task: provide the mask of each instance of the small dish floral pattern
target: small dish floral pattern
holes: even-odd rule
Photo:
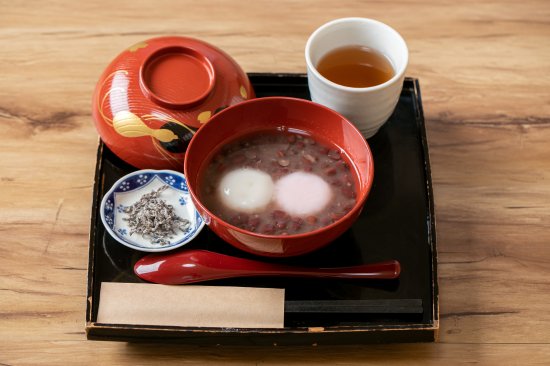
[[[177,248],[192,240],[202,229],[205,223],[197,211],[190,197],[185,177],[180,173],[168,170],[141,170],[125,176],[115,183],[111,189],[104,196],[100,210],[101,218],[107,232],[117,241],[131,248],[142,251],[155,252],[165,251]],[[148,242],[138,234],[130,235],[130,230],[124,219],[126,215],[125,210],[145,194],[157,189],[165,184],[169,188],[164,191],[162,197],[168,204],[173,206],[179,216],[191,221],[191,226],[186,232],[179,232],[170,240],[170,244],[164,245],[152,244]]]

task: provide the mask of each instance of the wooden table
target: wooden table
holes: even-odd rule
[[[151,363],[262,365],[332,364],[359,365],[382,363],[436,365],[447,363],[517,364],[550,363],[550,3],[546,1],[442,1],[436,0],[368,3],[359,1],[153,1],[26,2],[0,1],[0,246],[0,365],[41,364],[106,364],[129,365]],[[408,75],[420,78],[431,154],[437,218],[441,319],[439,343],[364,346],[240,348],[95,342],[85,340],[84,324],[89,222],[97,137],[91,116],[91,93],[102,70],[115,55],[129,45],[151,37],[170,34],[195,36],[223,48],[249,72],[305,72],[303,49],[309,33],[329,19],[348,16],[374,17],[395,27],[407,41],[411,52]]]

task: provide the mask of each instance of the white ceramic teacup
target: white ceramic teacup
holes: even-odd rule
[[[313,101],[324,105],[340,113],[353,122],[366,138],[373,136],[392,114],[399,99],[403,84],[405,71],[408,63],[408,48],[402,37],[392,28],[385,24],[378,21],[366,18],[343,18],[334,20],[323,25],[310,35],[306,45],[305,52],[309,89]],[[316,67],[321,58],[329,52],[338,48],[353,45],[365,46],[377,50],[387,57],[393,67],[394,75],[391,79],[381,84],[370,87],[359,88],[340,85],[333,82],[324,77],[317,71]]]

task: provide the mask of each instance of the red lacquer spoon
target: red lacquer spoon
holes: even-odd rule
[[[185,284],[204,281],[237,277],[269,276],[286,277],[336,278],[349,279],[394,279],[400,276],[400,265],[398,261],[393,260],[372,264],[334,268],[308,268],[269,263],[229,256],[204,250],[189,250],[173,254],[160,254],[148,255],[139,260],[134,266],[134,270],[138,277],[147,281],[162,284]]]

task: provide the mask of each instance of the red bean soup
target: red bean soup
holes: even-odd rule
[[[252,232],[270,235],[290,235],[309,232],[331,224],[341,218],[352,209],[356,202],[356,187],[348,159],[339,147],[313,137],[303,132],[271,130],[249,134],[230,142],[214,153],[201,174],[199,195],[205,206],[214,214],[230,224]]]

